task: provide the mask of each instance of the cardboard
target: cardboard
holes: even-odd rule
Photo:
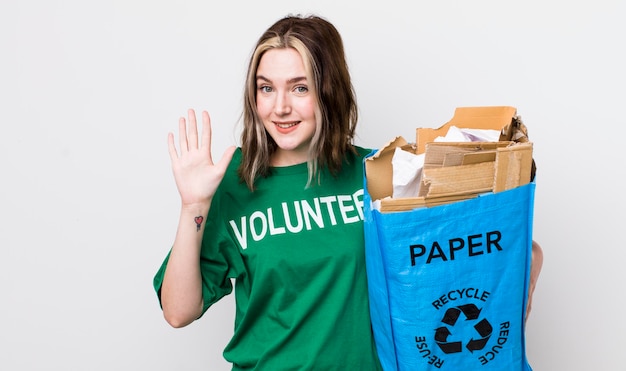
[[[367,184],[368,190],[373,200],[378,200],[387,197],[391,197],[393,190],[392,176],[393,172],[392,167],[392,158],[397,147],[405,147],[409,144],[403,137],[398,136],[386,144],[372,156],[365,160],[366,173]]]
[[[467,194],[469,195],[492,191],[497,192],[513,188],[528,183],[530,179],[530,167],[532,163],[532,142],[518,143],[510,141],[501,141],[499,142],[464,142],[456,143],[436,142],[426,143],[425,162],[423,173],[422,184],[419,196],[426,197],[435,197]]]
[[[416,128],[416,153],[420,154],[425,152],[426,143],[433,142],[437,136],[445,136],[450,126],[455,126],[459,128],[488,129],[501,130],[511,123],[516,114],[516,108],[508,106],[490,106],[486,107],[460,107],[456,108],[453,118],[445,124],[436,129],[432,128]]]
[[[454,116],[449,122],[438,128],[416,128],[416,142],[412,145],[399,135],[365,161],[367,188],[373,200],[381,200],[381,212],[410,210],[419,207],[429,207],[476,197],[479,193],[492,192],[499,192],[527,184],[531,181],[531,174],[533,170],[532,143],[524,136],[521,141],[506,140],[502,139],[515,139],[511,129],[517,121],[516,108],[505,106],[491,107],[461,107],[456,109]],[[391,161],[397,147],[416,154],[425,153],[425,158],[420,193],[415,197],[393,199],[393,172]],[[459,128],[490,129],[501,131],[501,141],[497,142],[433,142],[437,136],[445,136],[449,127],[454,125]]]

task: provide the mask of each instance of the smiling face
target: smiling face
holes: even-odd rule
[[[272,166],[287,166],[308,161],[309,145],[316,131],[316,100],[313,87],[309,85],[302,58],[294,48],[277,48],[266,51],[261,58],[256,73],[256,105],[258,114],[261,119],[266,130],[278,146],[271,159]]]

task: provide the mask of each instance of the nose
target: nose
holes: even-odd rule
[[[282,116],[289,114],[291,111],[291,104],[290,100],[289,95],[286,91],[285,93],[281,93],[277,94],[275,103],[274,110],[277,115]]]

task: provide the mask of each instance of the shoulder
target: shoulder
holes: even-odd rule
[[[366,148],[360,146],[356,146],[356,145],[352,147],[355,149],[356,155],[359,159],[363,159],[364,158],[372,152],[372,149]]]
[[[351,172],[355,174],[357,177],[362,175],[363,164],[365,157],[371,153],[370,149],[359,146],[353,145],[352,150],[348,152],[345,156],[344,163],[342,167],[342,171],[344,175]]]

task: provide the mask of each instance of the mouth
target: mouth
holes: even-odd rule
[[[282,122],[274,122],[274,123],[278,128],[283,129],[288,129],[295,126],[299,124],[299,121],[295,121],[297,122],[286,122],[288,123]]]

